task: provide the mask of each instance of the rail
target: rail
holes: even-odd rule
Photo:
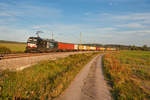
[[[19,54],[0,54],[0,60],[7,59],[17,58],[26,57],[37,56],[46,55],[48,53],[21,53]]]
[[[4,56],[8,54],[2,53],[0,53],[0,60],[3,59]]]

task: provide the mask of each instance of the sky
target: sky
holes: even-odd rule
[[[150,46],[150,0],[0,0],[0,40],[18,41],[25,42],[27,41],[28,37],[32,36],[36,36],[35,31],[44,31],[39,35],[43,38],[51,38],[52,31],[54,34],[54,39],[61,42],[78,43],[80,42],[80,32],[82,32],[82,43],[89,43],[112,44],[135,45],[139,46],[146,45]]]

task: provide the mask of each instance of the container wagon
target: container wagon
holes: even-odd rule
[[[73,51],[74,49],[74,44],[66,43],[58,42],[58,50],[63,51]]]

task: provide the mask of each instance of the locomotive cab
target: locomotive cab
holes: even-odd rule
[[[38,42],[37,40],[39,40],[35,37],[30,37],[27,41],[27,47],[30,48],[37,48],[37,43],[38,45],[37,41]]]
[[[26,52],[48,52],[55,51],[57,48],[57,42],[52,39],[43,39],[39,37],[29,37],[29,40],[28,38],[27,43]]]

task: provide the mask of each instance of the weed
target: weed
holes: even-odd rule
[[[122,51],[118,53],[116,53],[106,54],[103,59],[104,71],[106,79],[109,81],[112,87],[112,94],[115,100],[146,100],[150,99],[150,89],[147,87],[146,86],[150,80],[150,52],[144,51]]]
[[[82,69],[84,65],[92,59],[97,53],[89,53],[85,54],[78,54],[69,56],[65,58],[53,61],[49,60],[47,61],[43,61],[29,68],[27,68],[22,71],[13,72],[7,71],[2,72],[0,78],[1,76],[0,84],[3,88],[2,92],[1,93],[1,98],[3,99],[16,98],[14,97],[20,98],[36,100],[45,99],[52,99],[60,95],[64,89],[66,89],[70,83],[74,78],[78,72]]]

